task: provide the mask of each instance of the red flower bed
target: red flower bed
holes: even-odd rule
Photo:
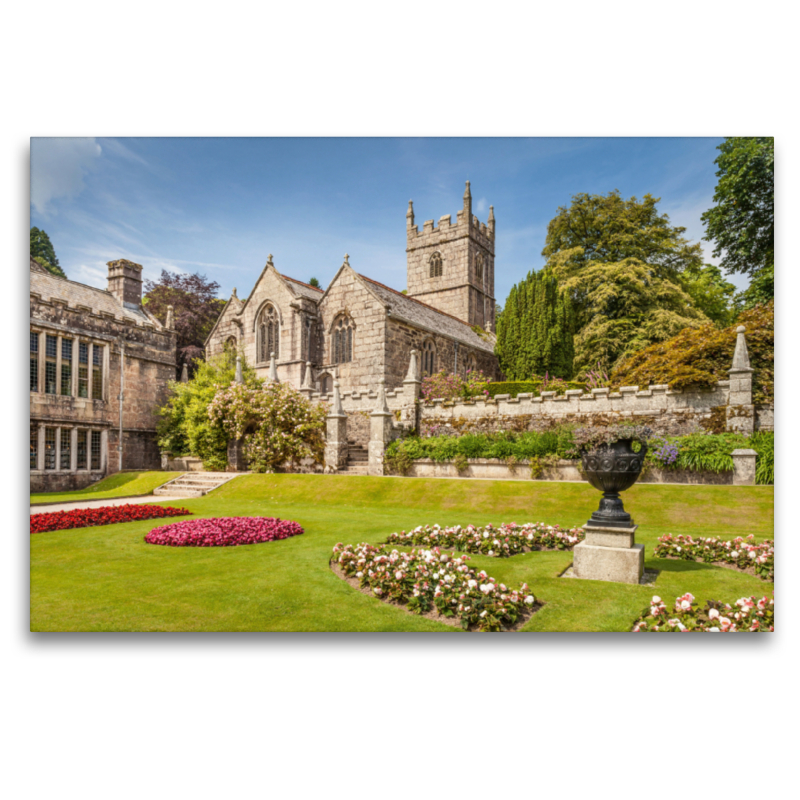
[[[204,547],[245,545],[280,540],[304,533],[302,527],[296,522],[264,517],[232,517],[188,520],[155,528],[145,536],[145,543],[177,547],[182,546]]]
[[[191,511],[183,508],[165,507],[154,505],[146,505],[126,504],[128,505],[99,507],[66,511],[39,513],[30,516],[30,534],[37,533],[105,525],[157,518],[191,515]]]

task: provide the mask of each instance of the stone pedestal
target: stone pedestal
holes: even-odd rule
[[[751,449],[736,449],[731,453],[734,465],[733,485],[755,485],[756,479],[756,464],[757,452]]]
[[[644,545],[634,543],[637,527],[625,528],[600,528],[586,525],[584,529],[586,536],[585,541],[575,546],[573,553],[573,573],[576,578],[638,584],[644,572]]]

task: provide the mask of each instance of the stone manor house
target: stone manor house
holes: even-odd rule
[[[168,381],[175,378],[176,336],[169,318],[163,326],[142,305],[142,266],[123,259],[108,263],[108,289],[102,290],[52,275],[30,258],[30,492],[80,489],[119,469],[159,469],[160,459],[156,441],[156,409],[166,401]]]
[[[491,378],[498,377],[494,329],[496,304],[494,290],[495,220],[492,207],[485,225],[473,215],[469,181],[454,225],[450,215],[425,222],[421,232],[414,222],[413,205],[410,201],[407,216],[407,293],[401,293],[353,270],[347,257],[325,292],[279,272],[270,256],[247,299],[241,300],[234,291],[206,341],[206,354],[213,357],[229,345],[241,353],[263,379],[270,377],[271,356],[274,352],[277,379],[325,394],[331,391],[334,378],[338,378],[343,391],[372,391],[382,377],[390,390],[400,388],[408,369],[411,349],[419,351],[422,375],[444,370],[464,375],[469,369],[478,369]]]

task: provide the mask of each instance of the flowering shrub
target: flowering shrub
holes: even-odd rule
[[[659,538],[654,550],[654,556],[661,558],[673,558],[692,561],[702,561],[706,563],[723,562],[743,570],[752,567],[757,575],[765,580],[774,580],[774,542],[770,540],[755,545],[752,533],[745,539],[738,537],[731,541],[722,540],[718,537],[694,539],[691,535],[676,535],[667,534]]]
[[[733,606],[716,601],[708,601],[703,609],[695,607],[695,597],[688,593],[676,599],[674,610],[669,611],[659,596],[653,596],[649,609],[645,609],[633,628],[633,632],[774,632],[774,599],[765,597],[758,600],[754,596],[738,599]]]
[[[476,572],[466,565],[469,557],[443,554],[437,547],[430,550],[416,549],[407,554],[370,544],[346,545],[339,543],[333,549],[333,560],[342,570],[346,576],[356,578],[362,588],[369,588],[375,596],[381,599],[406,604],[411,611],[419,614],[434,610],[449,618],[459,618],[462,628],[476,627],[481,631],[500,631],[515,624],[523,610],[534,607],[535,599],[526,583],[522,583],[519,589],[512,590],[487,575],[485,571]]]
[[[105,525],[157,518],[192,515],[189,509],[148,505],[127,504],[118,506],[107,506],[84,509],[77,509],[66,511],[37,513],[30,516],[30,534]]]
[[[264,517],[231,517],[189,520],[179,522],[155,528],[143,538],[146,543],[178,547],[182,546],[203,547],[245,545],[280,540],[304,533],[302,527],[296,522]]]
[[[596,370],[588,370],[586,373],[586,390],[590,391],[593,389],[611,387],[611,382],[609,376],[601,367],[600,362],[598,361]]]
[[[490,524],[483,527],[467,526],[463,528],[459,526],[443,528],[437,525],[431,526],[425,525],[408,532],[392,533],[387,540],[387,544],[406,546],[419,545],[427,547],[439,547],[495,557],[508,557],[533,550],[571,550],[586,537],[581,527],[565,530],[557,526],[548,526],[543,523],[528,523],[521,525],[509,523],[495,527]]]
[[[424,401],[430,403],[434,399],[440,398],[448,400],[464,399],[477,396],[489,396],[486,386],[488,380],[480,370],[469,370],[465,379],[456,374],[450,373],[444,369],[439,372],[423,378],[421,386],[421,392]]]
[[[208,408],[208,415],[213,425],[223,430],[229,438],[244,439],[244,453],[250,469],[255,472],[271,472],[286,461],[293,463],[305,457],[310,457],[320,464],[324,454],[325,407],[311,403],[288,383],[267,383],[257,388],[235,383],[226,388],[218,391]]]
[[[539,393],[544,392],[556,392],[557,395],[563,395],[571,386],[570,382],[558,377],[549,375],[547,371],[544,376],[532,375],[531,382],[539,385]]]
[[[662,439],[657,441],[657,447],[651,447],[648,455],[650,460],[662,467],[669,467],[675,464],[678,458],[678,447],[674,444],[668,442]]]

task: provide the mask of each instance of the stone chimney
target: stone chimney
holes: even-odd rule
[[[107,262],[108,270],[108,291],[117,298],[120,303],[136,306],[141,306],[142,298],[142,280],[141,276],[142,266],[125,259]]]

